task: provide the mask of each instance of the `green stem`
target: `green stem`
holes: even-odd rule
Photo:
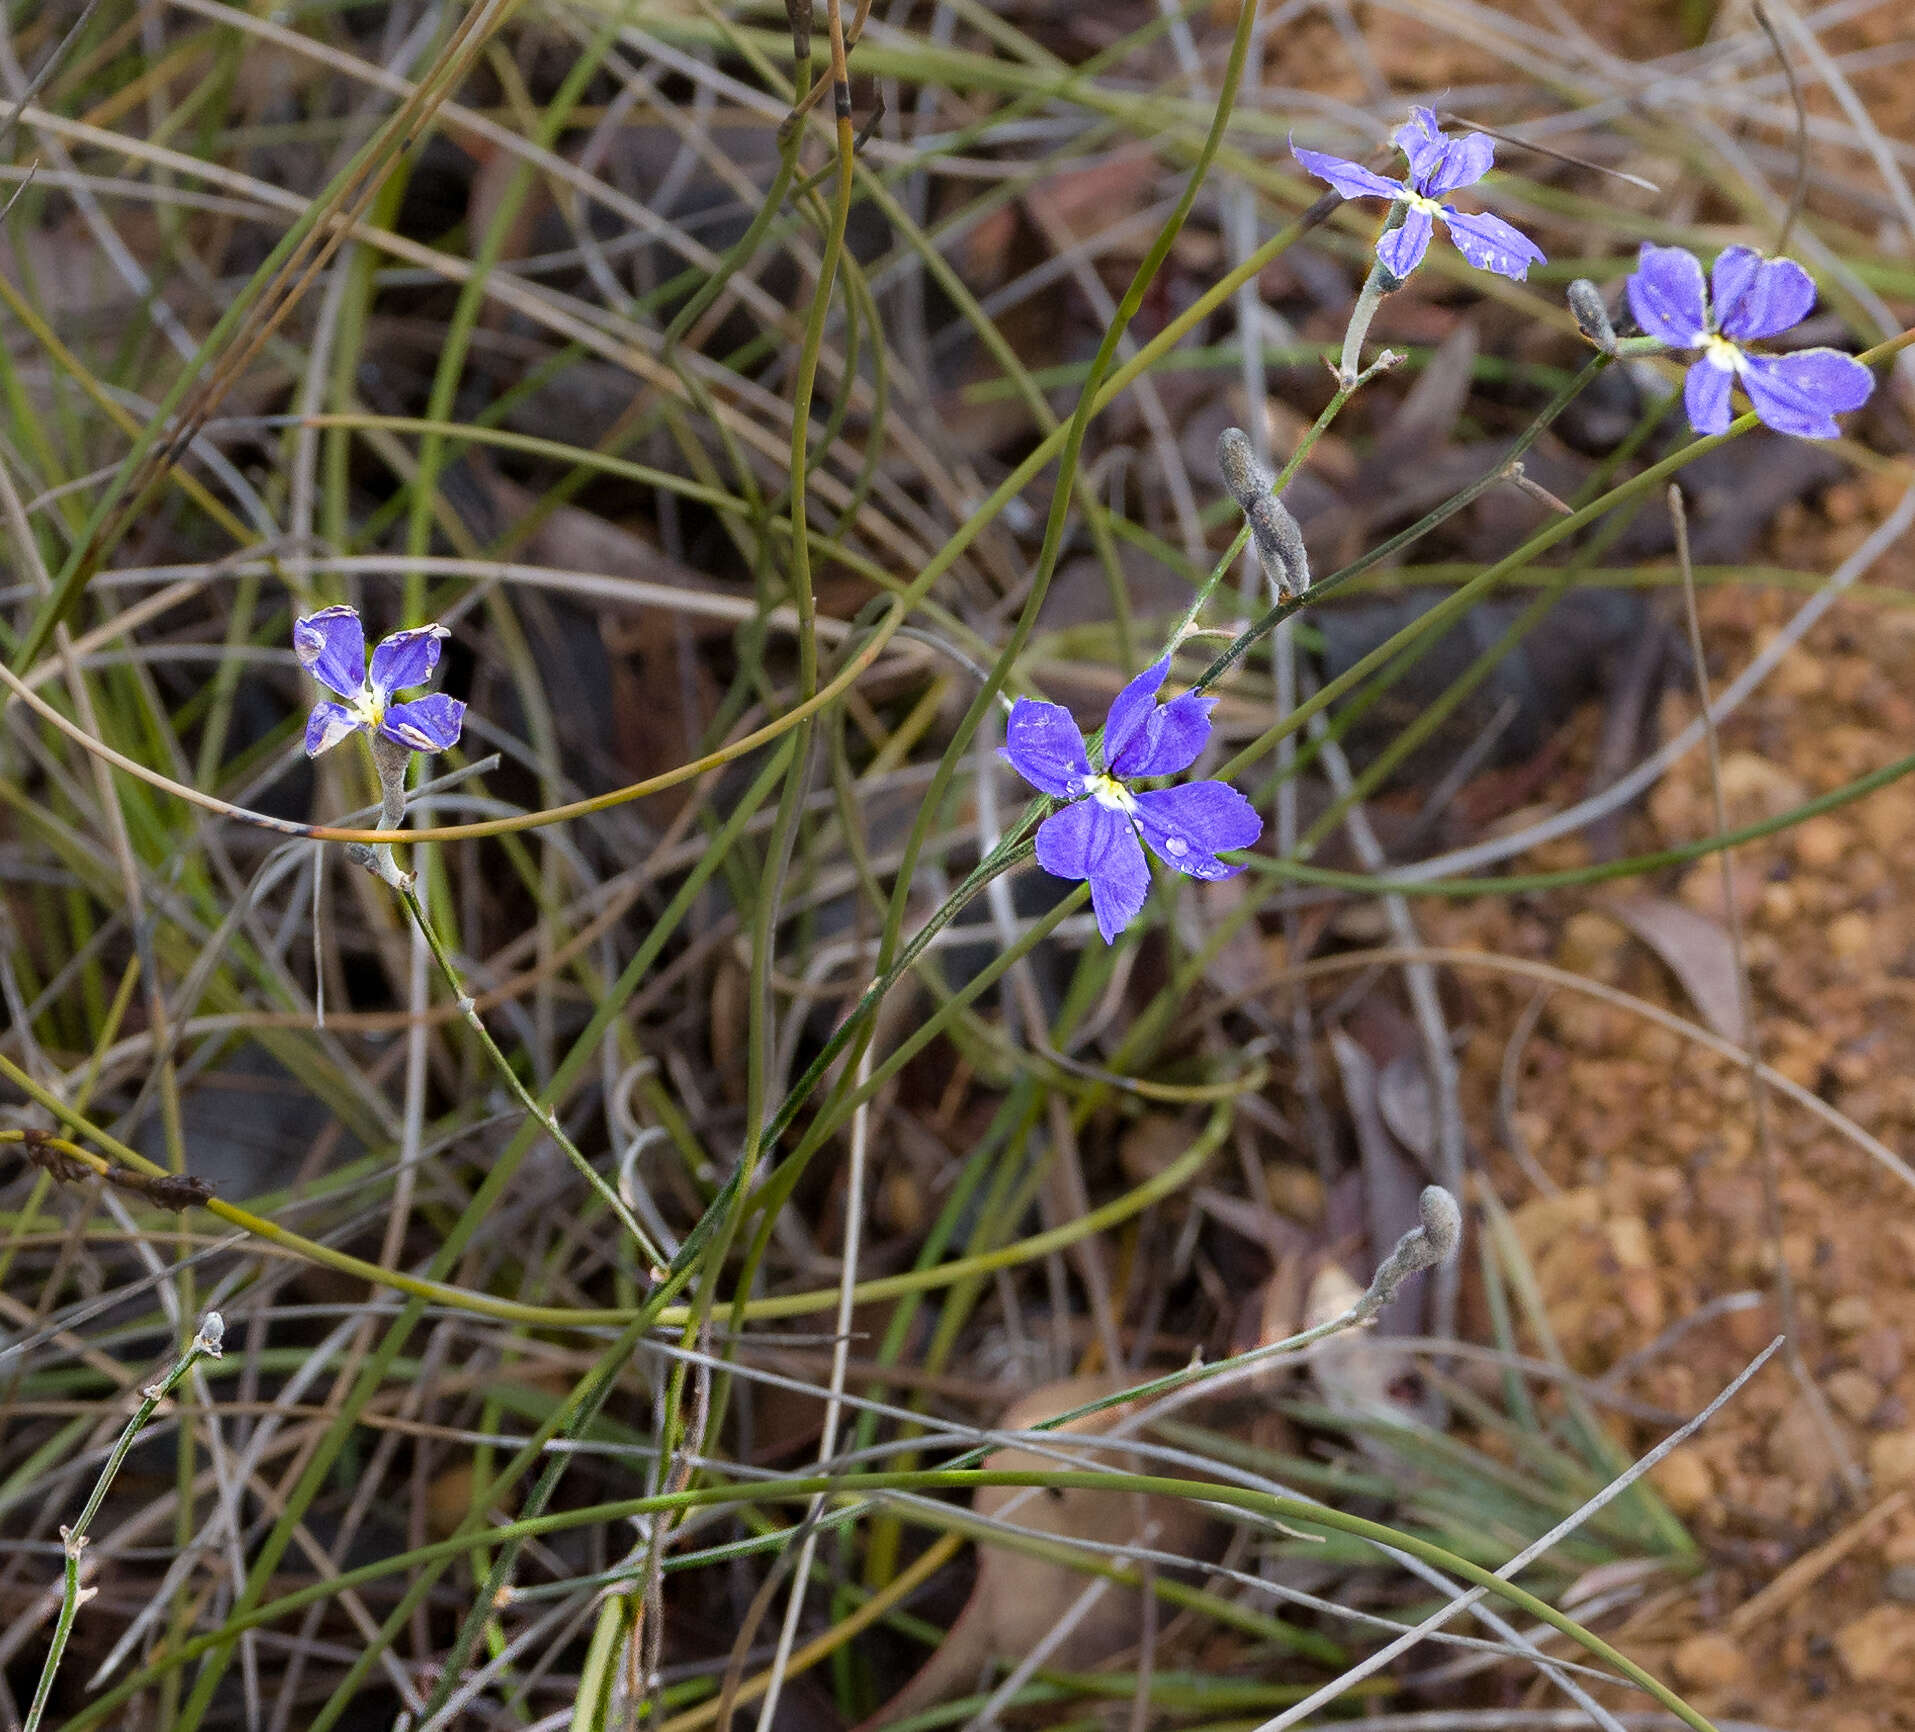
[[[934,1469],[847,1475],[816,1474],[773,1481],[707,1486],[564,1511],[500,1525],[488,1537],[526,1539],[587,1527],[602,1527],[648,1514],[727,1505],[899,1492],[972,1491],[985,1487],[1039,1487],[1198,1500],[1237,1509],[1265,1520],[1344,1533],[1413,1556],[1502,1599],[1564,1635],[1648,1693],[1695,1732],[1716,1732],[1710,1722],[1642,1667],[1546,1601],[1476,1563],[1412,1533],[1305,1500],[1234,1485],[1114,1471]],[[481,1536],[462,1535],[348,1571],[248,1611],[220,1630],[188,1641],[160,1665],[179,1665],[243,1632],[401,1569],[459,1556]],[[135,1675],[74,1718],[66,1732],[83,1732],[105,1720],[122,1702],[151,1683],[156,1667]]]
[[[439,967],[461,1013],[517,1102],[552,1138],[634,1240],[646,1260],[649,1276],[655,1282],[662,1279],[668,1259],[656,1246],[609,1181],[597,1171],[564,1130],[555,1109],[543,1106],[527,1087],[484,1024],[439,933],[425,911],[413,876],[407,875],[396,880],[399,893]]]
[[[55,1677],[80,1608],[96,1591],[81,1586],[81,1562],[89,1527],[134,1442],[162,1401],[183,1381],[202,1358],[221,1358],[224,1324],[219,1312],[208,1312],[188,1345],[159,1383],[146,1387],[140,1404],[128,1422],[104,1466],[82,1511],[72,1525],[60,1529],[64,1559],[64,1580],[62,1602],[52,1640],[22,1732],[37,1732],[45,1713]]]

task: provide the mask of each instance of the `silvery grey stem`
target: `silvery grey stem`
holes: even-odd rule
[[[1361,379],[1360,349],[1383,296],[1400,288],[1404,282],[1379,261],[1374,264],[1353,308],[1345,336],[1337,373],[1338,385],[1345,390],[1354,389]],[[1392,206],[1384,231],[1401,226],[1407,207],[1400,202]]]
[[[381,788],[381,810],[375,829],[396,831],[404,821],[407,804],[406,781],[412,754],[411,749],[375,730],[370,737],[370,751]],[[394,887],[401,887],[404,878],[395,865],[390,846],[350,843],[345,847],[348,857]]]
[[[403,822],[407,805],[406,780],[412,754],[411,749],[392,740],[382,733],[376,732],[371,735],[371,754],[381,784],[382,806],[378,829],[395,829]]]

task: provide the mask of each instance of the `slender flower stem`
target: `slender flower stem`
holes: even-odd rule
[[[491,1061],[518,1103],[545,1129],[635,1241],[646,1261],[648,1274],[653,1283],[663,1279],[668,1261],[607,1179],[597,1171],[564,1130],[555,1111],[542,1106],[526,1086],[488,1030],[443,941],[422,905],[415,879],[409,875],[397,881],[398,892],[431,951],[463,1017],[476,1034]]]
[[[98,1591],[81,1585],[81,1564],[89,1527],[129,1451],[157,1408],[186,1377],[201,1358],[221,1358],[224,1324],[219,1312],[208,1312],[193,1338],[163,1378],[142,1391],[142,1399],[109,1456],[82,1511],[72,1525],[59,1528],[64,1556],[64,1585],[60,1611],[38,1683],[22,1732],[37,1732],[46,1711],[54,1680],[81,1606]]]
[[[1191,687],[1200,693],[1214,686],[1254,644],[1306,604],[1318,600],[1415,541],[1519,469],[1521,457],[1609,362],[1609,357],[1598,354],[1573,376],[1524,430],[1497,468],[1346,566],[1313,584],[1307,596],[1281,599],[1234,638]],[[1640,490],[1638,477],[1582,509],[1573,520],[1559,520],[1492,570],[1499,572],[1563,537],[1562,523],[1582,524]],[[1347,671],[1279,726],[1283,732],[1293,731],[1355,681]],[[1422,634],[1440,609],[1460,610],[1459,590],[1437,609],[1372,653],[1379,657]],[[1662,467],[1677,468],[1698,454],[1698,447],[1687,447]],[[1266,748],[1279,735],[1270,732],[1252,747],[1250,756]],[[1249,536],[1247,525],[1237,551]]]
[[[1338,389],[1268,487],[1269,496],[1279,500],[1300,468],[1357,389],[1382,372],[1395,367],[1403,358],[1386,348],[1368,368],[1348,379],[1340,377]],[[1163,654],[1170,654],[1195,632],[1195,622],[1226,574],[1232,569],[1255,533],[1248,519],[1216,564],[1165,641]],[[1276,622],[1273,618],[1267,626],[1262,621],[1237,637],[1225,652],[1233,662]],[[1301,591],[1284,596],[1278,605],[1294,611],[1307,599]],[[1219,665],[1213,665],[1194,689],[1202,691],[1219,677]],[[1476,485],[1476,493],[1502,479],[1501,469]],[[1337,573],[1337,581],[1346,581],[1355,571]],[[1387,557],[1387,547],[1374,557]],[[1472,491],[1462,503],[1477,496]],[[1428,519],[1418,529],[1430,527]]]
[[[1373,265],[1354,305],[1346,331],[1336,376],[1343,395],[1352,392],[1366,375],[1360,365],[1361,349],[1375,314],[1386,294],[1402,287],[1402,281],[1379,262]]]

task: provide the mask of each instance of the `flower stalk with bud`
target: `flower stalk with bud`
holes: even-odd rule
[[[154,1413],[202,1359],[223,1357],[224,1320],[218,1311],[207,1312],[195,1334],[160,1381],[142,1390],[142,1399],[103,1466],[89,1498],[72,1524],[60,1527],[64,1575],[61,1607],[33,1699],[22,1725],[22,1732],[38,1732],[46,1711],[55,1677],[79,1611],[99,1590],[82,1585],[83,1554],[88,1541],[87,1531],[132,1447]]]

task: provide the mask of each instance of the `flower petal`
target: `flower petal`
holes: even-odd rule
[[[1392,136],[1392,142],[1409,160],[1408,182],[1419,188],[1424,187],[1430,174],[1441,164],[1447,143],[1438,125],[1434,111],[1427,107],[1413,107],[1411,121],[1400,127]]]
[[[1698,347],[1709,332],[1702,268],[1694,256],[1683,249],[1645,244],[1640,248],[1638,268],[1627,280],[1625,287],[1630,308],[1641,329],[1674,348]]]
[[[1125,766],[1125,754],[1132,744],[1143,736],[1157,707],[1155,697],[1167,677],[1171,658],[1166,656],[1129,682],[1113,701],[1107,716],[1102,743],[1103,760],[1113,775],[1137,774]]]
[[[1089,880],[1100,933],[1110,943],[1139,913],[1149,892],[1149,873],[1145,855],[1128,818],[1122,812],[1089,798],[1055,812],[1040,825],[1035,839],[1038,864],[1057,877]]]
[[[1438,198],[1454,190],[1479,182],[1493,165],[1494,142],[1483,134],[1467,134],[1444,141],[1441,158],[1435,161],[1420,189],[1429,197]]]
[[[1211,880],[1232,877],[1243,868],[1216,859],[1219,850],[1250,847],[1262,833],[1262,820],[1250,802],[1232,786],[1218,781],[1202,781],[1136,795],[1138,821],[1144,837],[1161,859],[1186,875]]]
[[[435,624],[396,632],[381,641],[371,653],[370,680],[376,691],[385,694],[423,684],[429,677],[439,658],[441,641],[450,636],[446,627]]]
[[[320,700],[314,707],[309,717],[305,739],[305,750],[309,758],[325,752],[365,724],[344,707],[329,700]]]
[[[1401,183],[1390,180],[1355,162],[1291,144],[1293,157],[1311,174],[1327,182],[1345,198],[1379,197],[1391,200],[1404,196],[1406,189]]]
[[[1734,373],[1706,356],[1690,366],[1684,382],[1684,402],[1691,426],[1697,434],[1714,435],[1725,432],[1732,419],[1730,401]]]
[[[1206,695],[1186,693],[1152,710],[1143,733],[1132,741],[1119,762],[1113,764],[1112,773],[1124,778],[1145,778],[1177,774],[1191,766],[1204,749],[1212,730],[1209,715],[1218,700]]]
[[[1841,433],[1831,415],[1861,407],[1875,388],[1873,374],[1854,357],[1834,349],[1817,348],[1776,356],[1745,356],[1741,383],[1763,423],[1780,432],[1806,438],[1835,438]]]
[[[1719,332],[1741,342],[1770,337],[1793,327],[1809,314],[1817,300],[1814,282],[1800,264],[1786,257],[1767,261],[1747,247],[1730,247],[1717,257],[1712,270],[1712,296]]]
[[[1043,792],[1059,798],[1070,798],[1083,794],[1091,772],[1083,737],[1069,711],[1060,705],[1020,698],[1014,705],[1006,727],[1007,745],[999,750],[1028,782]]]
[[[1545,262],[1545,255],[1535,243],[1506,221],[1488,213],[1468,213],[1445,207],[1443,213],[1445,223],[1457,248],[1472,266],[1523,281],[1531,265]]]
[[[1402,225],[1383,234],[1377,243],[1376,255],[1380,263],[1398,279],[1406,279],[1425,256],[1433,229],[1433,219],[1427,211],[1410,207]]]
[[[295,621],[292,634],[294,651],[302,667],[339,696],[355,697],[365,684],[366,664],[363,628],[355,609],[339,604]]]
[[[456,743],[461,734],[465,703],[442,693],[433,693],[414,701],[388,706],[380,724],[380,731],[390,738],[417,751],[438,752],[446,750]]]

